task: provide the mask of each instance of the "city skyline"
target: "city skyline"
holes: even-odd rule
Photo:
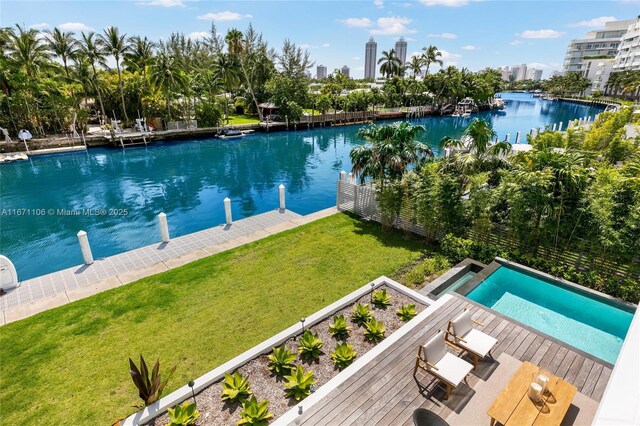
[[[340,8],[327,7],[328,1],[288,3],[286,8],[275,9],[266,2],[220,2],[177,0],[122,0],[114,7],[112,2],[93,1],[90,8],[79,8],[77,2],[56,2],[3,0],[1,26],[21,25],[44,30],[56,27],[79,34],[83,30],[101,32],[103,28],[114,25],[129,35],[144,35],[154,40],[165,39],[173,32],[181,32],[194,39],[205,37],[213,21],[222,35],[230,28],[244,30],[251,23],[275,49],[279,50],[286,38],[309,51],[315,64],[326,64],[329,73],[347,64],[354,79],[364,77],[364,46],[371,35],[377,40],[377,59],[383,50],[392,49],[399,38],[404,37],[408,44],[406,56],[407,61],[424,46],[435,45],[442,51],[445,66],[454,65],[475,71],[488,67],[496,68],[524,63],[533,68],[543,69],[545,77],[561,69],[567,46],[571,40],[583,38],[586,32],[602,28],[607,21],[636,19],[638,2],[628,0],[604,2],[547,2],[555,11],[550,15],[542,2],[518,2],[518,13],[527,16],[526,20],[513,20],[513,10],[502,3],[459,0],[431,0],[396,2],[380,0],[342,3]],[[480,27],[474,23],[483,19],[500,22],[499,26]],[[303,19],[291,19],[299,16],[314,16],[314,29]]]

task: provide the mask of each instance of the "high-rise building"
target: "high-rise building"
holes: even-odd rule
[[[376,70],[377,49],[377,45],[372,36],[365,46],[365,69],[364,78],[371,79],[375,80]]]
[[[395,43],[395,47],[396,55],[400,61],[401,65],[405,65],[406,61],[407,49],[407,44],[406,40],[402,37]]]
[[[605,92],[606,86],[607,83],[616,63],[616,59],[612,58],[601,58],[597,59],[584,59],[584,76],[588,78],[591,82],[591,86],[583,92],[583,96],[589,96],[593,94],[593,92]]]
[[[318,65],[316,71],[316,79],[321,80],[326,78],[327,76],[327,67],[323,65]]]
[[[532,68],[528,68],[527,71],[526,76],[526,80],[541,81],[542,77],[543,70],[539,69]]]
[[[341,73],[347,77],[351,76],[350,75],[350,68],[346,65],[344,65],[341,69]]]
[[[635,22],[628,26],[627,31],[623,36],[617,53],[615,59],[615,63],[613,67],[613,72],[617,72],[627,70],[640,70],[640,17],[639,15]]]
[[[514,81],[518,81],[525,80],[527,77],[527,66],[526,64],[522,64],[520,65],[516,65],[511,67],[508,75],[509,79],[513,79]]]
[[[509,67],[510,66],[506,66],[502,68],[501,72],[501,76],[503,81],[509,81],[509,76],[511,75],[511,71]]]

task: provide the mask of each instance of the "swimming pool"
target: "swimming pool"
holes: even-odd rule
[[[466,295],[466,297],[509,317],[610,363],[615,363],[632,320],[633,314],[630,309],[625,309],[604,298],[544,279],[514,268],[502,265]]]

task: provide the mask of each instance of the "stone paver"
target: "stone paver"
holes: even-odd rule
[[[305,216],[301,216],[288,210],[277,210],[240,220],[229,226],[223,225],[172,239],[169,243],[162,243],[144,247],[109,257],[96,260],[92,265],[82,265],[23,281],[19,287],[0,298],[0,325],[19,320],[43,311],[50,309],[171,269],[214,254],[240,246],[321,218],[329,216],[338,212],[337,208],[331,208]]]

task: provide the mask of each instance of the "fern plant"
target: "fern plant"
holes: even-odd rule
[[[268,368],[276,374],[280,376],[290,373],[290,372],[295,366],[293,363],[296,357],[296,354],[291,352],[283,345],[278,348],[273,347],[273,352],[268,357],[270,361]]]
[[[374,342],[378,342],[384,339],[384,335],[386,330],[382,322],[375,319],[376,318],[371,318],[365,325],[364,335],[367,340]]]
[[[249,383],[248,377],[243,377],[240,372],[236,371],[233,375],[225,374],[225,378],[222,382],[222,400],[230,402],[243,402],[252,394]]]
[[[334,352],[330,354],[336,367],[343,369],[350,365],[357,356],[357,352],[354,350],[352,345],[351,345],[344,342],[337,345]]]
[[[130,357],[129,359],[130,367],[130,374],[135,385],[138,390],[139,397],[143,400],[145,407],[157,401],[161,397],[162,393],[168,382],[168,381],[175,371],[177,365],[170,370],[164,382],[161,377],[159,360],[157,360],[150,374],[143,356],[140,354],[140,367],[138,368]]]
[[[181,405],[177,405],[176,407],[167,409],[170,421],[169,426],[188,426],[195,425],[196,420],[200,417],[201,413],[197,410],[195,404],[188,401],[184,401]]]
[[[362,326],[368,322],[372,318],[372,314],[370,308],[368,304],[362,304],[356,303],[352,312],[351,318],[353,322],[360,326]]]
[[[333,316],[333,323],[329,325],[329,330],[333,337],[340,340],[344,340],[348,335],[350,331],[350,326],[348,326],[347,321],[344,315],[338,316]]]
[[[265,400],[258,402],[255,396],[252,395],[251,398],[243,403],[243,410],[240,414],[241,419],[235,424],[240,425],[265,426],[268,424],[268,420],[273,416],[271,412],[269,412],[269,401]]]
[[[290,375],[285,376],[285,395],[288,397],[292,397],[299,401],[307,397],[311,392],[311,386],[316,383],[314,376],[312,371],[305,372],[302,366],[298,366],[295,370],[292,371]]]
[[[408,305],[402,305],[401,308],[396,311],[397,316],[403,321],[408,321],[415,317],[417,314],[416,308],[415,304],[410,304]]]
[[[317,333],[313,333],[309,330],[306,330],[300,338],[299,341],[300,345],[298,350],[302,358],[309,360],[314,360],[318,359],[322,353],[321,349],[323,346],[323,341],[319,338]]]
[[[372,296],[371,301],[373,305],[379,308],[384,308],[387,306],[391,305],[390,297],[387,293],[387,289],[381,289],[373,292]]]

